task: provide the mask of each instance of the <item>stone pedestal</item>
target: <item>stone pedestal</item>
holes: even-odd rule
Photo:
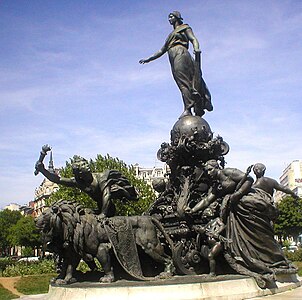
[[[205,276],[177,276],[168,280],[159,280],[148,282],[138,282],[120,281],[109,284],[103,284],[87,282],[71,284],[65,287],[59,286],[51,286],[48,294],[47,299],[52,300],[84,300],[101,299],[116,300],[189,300],[208,299],[231,300],[235,300],[244,299],[273,294],[297,287],[301,285],[301,281],[297,278],[291,282],[277,283],[276,287],[264,290],[259,288],[253,278],[246,277],[238,275],[228,275],[224,276],[218,276],[214,278],[210,278]]]

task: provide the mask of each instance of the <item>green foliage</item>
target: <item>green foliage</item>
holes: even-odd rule
[[[8,240],[9,240],[11,245],[16,246],[16,245],[20,246],[24,246],[32,248],[41,244],[40,238],[40,234],[34,223],[34,218],[31,216],[22,216],[17,222],[17,223],[11,226],[9,230]],[[28,255],[29,256],[32,254]]]
[[[41,244],[40,239],[40,235],[35,225],[33,217],[29,216],[22,216],[20,212],[18,211],[2,210],[4,211],[0,211],[0,247],[3,254],[9,255],[9,248],[13,246],[26,246],[32,248]]]
[[[19,262],[12,265],[7,266],[5,270],[3,272],[3,276],[6,277],[22,276],[27,275],[45,274],[54,273],[56,272],[55,262],[52,260],[45,259],[38,262]]]
[[[116,206],[117,210],[117,215],[140,215],[148,209],[151,204],[155,199],[155,195],[151,187],[143,180],[136,178],[135,170],[133,166],[130,166],[125,163],[117,158],[113,158],[108,154],[104,157],[101,155],[97,155],[97,158],[91,162],[93,166],[92,169],[95,172],[99,172],[103,171],[107,169],[114,169],[120,171],[129,181],[133,185],[137,191],[140,199],[136,202],[123,203],[119,201],[114,202]]]
[[[16,299],[20,297],[16,295],[15,295],[6,289],[0,284],[0,298],[1,300],[5,300]]]
[[[282,244],[283,244],[283,247],[286,247],[287,250],[291,244],[292,243],[288,240],[284,240]]]
[[[117,211],[117,215],[139,215],[146,211],[153,202],[155,198],[155,195],[151,187],[143,180],[136,178],[134,167],[128,165],[118,158],[114,158],[107,154],[106,156],[98,155],[95,160],[90,160],[89,164],[92,172],[96,173],[98,172],[102,172],[107,169],[120,171],[129,181],[133,185],[137,191],[140,199],[136,202],[131,201],[126,203],[116,200],[114,201]],[[47,203],[49,206],[54,202],[62,199],[69,200],[75,200],[82,204],[83,206],[91,208],[97,208],[96,202],[91,199],[88,195],[75,188],[69,188],[64,186],[60,186],[59,190],[50,197]],[[60,170],[60,176],[69,178],[73,176],[71,164],[72,159],[71,162],[66,162],[66,166]]]
[[[81,260],[79,264],[76,269],[76,270],[81,272],[84,273],[91,271],[91,270],[87,264],[82,260]],[[103,270],[101,265],[97,259],[94,259],[98,271],[102,271]]]
[[[6,268],[7,266],[12,265],[15,263],[10,257],[3,257],[5,258],[0,258],[0,271],[1,276],[3,276],[3,272]]]
[[[295,267],[298,268],[298,275],[301,276],[302,276],[302,261],[295,261],[294,264]]]
[[[279,211],[279,215],[275,223],[275,235],[282,236],[285,240],[285,238],[290,236],[296,239],[302,231],[302,199],[295,199],[289,196],[283,198],[278,204],[277,202],[277,207]]]
[[[22,248],[21,251],[23,257],[28,257],[33,256],[33,250],[32,248],[27,246],[27,247]]]
[[[6,254],[9,255],[9,248],[11,245],[11,243],[8,237],[9,235],[10,228],[17,223],[17,222],[22,216],[20,212],[18,211],[11,211],[7,209],[0,211],[0,249],[2,253],[2,254]]]
[[[83,261],[81,260],[79,264],[76,269],[78,271],[83,272],[81,273],[85,273],[89,271],[90,271],[90,269],[87,264]]]
[[[16,289],[21,293],[28,295],[43,294],[48,292],[50,279],[57,275],[55,274],[48,274],[46,275],[22,277],[16,284]]]
[[[284,252],[285,255],[289,260],[297,262],[302,262],[302,248],[299,248],[299,249],[293,252],[290,252],[286,250]]]

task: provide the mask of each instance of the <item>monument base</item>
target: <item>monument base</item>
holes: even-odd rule
[[[191,300],[204,299],[235,300],[251,298],[279,293],[300,286],[302,278],[283,278],[281,282],[276,282],[276,286],[269,289],[260,289],[253,278],[237,275],[223,275],[215,277],[201,275],[199,276],[176,276],[167,280],[158,280],[147,282],[132,282],[123,280],[109,284],[104,284],[88,282],[76,283],[66,286],[61,286],[51,285],[47,299],[52,300],[77,300],[108,299],[112,300],[116,299],[123,300]]]

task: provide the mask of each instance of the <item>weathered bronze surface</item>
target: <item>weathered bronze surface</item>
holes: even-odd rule
[[[103,173],[92,173],[86,160],[76,155],[72,164],[74,178],[63,178],[45,169],[42,161],[51,147],[45,145],[42,149],[36,168],[35,174],[41,173],[53,182],[64,185],[79,188],[98,203],[99,213],[89,211],[72,201],[59,201],[53,205],[37,219],[37,225],[43,234],[49,249],[56,254],[61,265],[59,277],[54,281],[59,285],[75,282],[75,269],[81,258],[94,268],[94,258],[98,259],[104,270],[104,275],[99,277],[100,282],[111,282],[120,278],[129,278],[140,280],[152,280],[156,275],[160,278],[168,278],[174,274],[181,275],[207,274],[212,276],[236,273],[254,277],[259,285],[264,288],[271,285],[277,274],[295,273],[297,271],[285,257],[280,246],[274,238],[273,223],[278,213],[273,200],[273,190],[279,190],[297,197],[292,191],[281,185],[275,180],[264,176],[265,166],[259,163],[247,167],[246,173],[234,168],[225,168],[225,157],[229,150],[229,146],[220,135],[215,137],[206,120],[202,118],[205,109],[209,111],[213,110],[210,94],[201,76],[199,44],[191,28],[183,23],[180,13],[175,11],[169,14],[169,21],[174,29],[161,49],[149,58],[140,60],[142,64],[149,62],[168,52],[173,76],[182,94],[184,105],[184,111],[171,129],[171,141],[162,143],[157,153],[158,159],[168,165],[170,171],[165,180],[156,180],[152,186],[160,193],[144,216],[128,217],[116,216],[112,199],[126,198],[130,200],[136,200],[136,192],[127,179],[117,171],[108,170]],[[189,41],[193,44],[196,60],[192,59],[188,51]],[[256,176],[256,182],[250,175],[252,168]]]
[[[112,201],[114,199],[126,199],[132,201],[137,201],[137,195],[135,189],[130,184],[127,178],[118,171],[114,170],[106,170],[101,173],[92,173],[87,160],[79,156],[75,155],[72,161],[72,168],[74,177],[68,178],[61,177],[57,174],[51,172],[44,167],[43,160],[46,154],[51,148],[47,145],[43,145],[40,157],[35,166],[35,174],[41,173],[51,181],[65,186],[77,188],[89,195],[92,199],[96,201],[99,209],[100,217],[109,217],[115,215],[115,207]]]
[[[167,52],[168,53],[173,77],[181,93],[184,105],[184,110],[180,117],[192,115],[192,108],[196,115],[200,116],[204,115],[204,110],[212,111],[213,107],[211,101],[211,96],[207,86],[202,77],[200,62],[201,51],[199,47],[199,43],[191,28],[188,24],[184,24],[180,12],[174,11],[168,15],[169,23],[173,26],[173,30],[167,38],[161,49],[146,59],[141,59],[138,63],[143,64],[148,63],[160,57]],[[192,58],[188,50],[189,46],[189,42],[193,45],[195,57],[195,59]]]

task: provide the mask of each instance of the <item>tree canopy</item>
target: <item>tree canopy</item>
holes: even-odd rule
[[[118,158],[114,158],[109,155],[103,156],[99,154],[94,160],[89,161],[90,168],[93,173],[102,172],[107,169],[112,170],[117,170],[121,172],[137,190],[139,199],[137,202],[131,202],[123,203],[116,200],[114,201],[117,211],[117,215],[139,215],[146,211],[155,199],[155,195],[151,187],[143,180],[136,178],[135,174],[135,170],[132,165],[128,165]],[[76,188],[72,188],[60,185],[60,187],[58,191],[51,195],[46,204],[50,205],[54,202],[62,199],[67,200],[75,200],[82,204],[83,206],[91,208],[97,208],[96,202],[91,199],[88,195]],[[72,165],[72,159],[62,168],[60,170],[60,176],[65,177],[73,177],[71,163]]]
[[[278,203],[276,205],[279,211],[279,215],[275,223],[275,234],[284,238],[292,236],[296,241],[298,235],[302,233],[302,198],[296,199],[290,196],[287,196]]]
[[[36,227],[32,216],[23,216],[15,223],[17,224],[12,225],[9,230],[8,240],[9,240],[11,245],[16,246],[23,246],[33,248],[40,245],[41,244],[39,231]]]
[[[21,220],[22,214],[18,211],[13,211],[6,209],[1,211],[0,212],[0,248],[2,253],[8,254],[8,250],[11,245],[11,243],[9,239],[8,239],[10,228],[17,223],[20,218]]]

